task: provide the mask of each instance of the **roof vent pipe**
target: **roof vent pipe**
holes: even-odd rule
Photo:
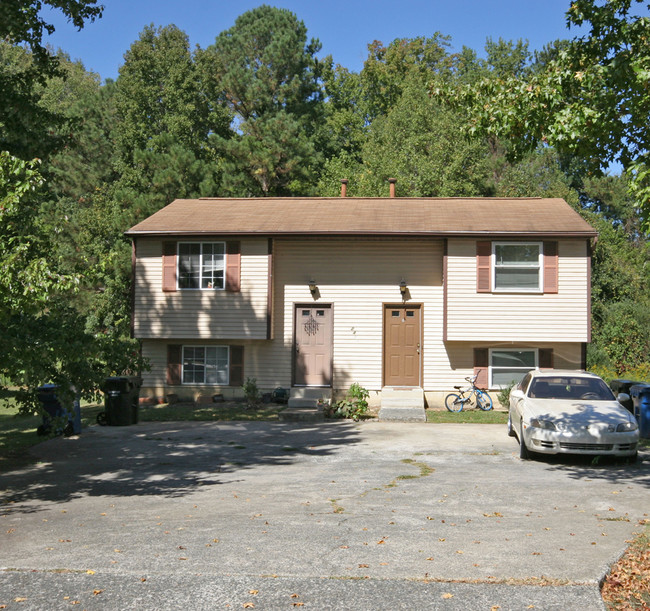
[[[396,196],[395,187],[397,180],[396,178],[389,178],[388,181],[390,184],[390,198],[395,198]]]
[[[346,179],[342,179],[341,182],[341,197],[344,198],[346,197],[347,192],[347,188],[348,180]]]

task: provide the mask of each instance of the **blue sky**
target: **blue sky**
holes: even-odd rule
[[[291,10],[306,24],[309,37],[318,38],[322,44],[321,56],[331,54],[336,62],[354,71],[360,70],[367,55],[367,45],[375,39],[387,43],[396,38],[430,36],[437,31],[450,36],[453,50],[460,50],[464,44],[481,54],[487,38],[513,40],[524,39],[529,41],[530,49],[541,49],[545,44],[558,38],[570,38],[578,32],[566,28],[565,15],[571,0],[289,0],[275,2],[267,0],[266,4]],[[240,14],[264,3],[260,1],[238,0],[99,0],[105,7],[103,18],[78,31],[59,16],[58,11],[44,10],[44,18],[56,26],[56,33],[44,41],[54,47],[63,49],[75,60],[81,60],[87,69],[98,73],[102,79],[117,78],[124,54],[146,25],[164,26],[174,24],[187,33],[192,47],[211,45],[219,33],[231,27]]]

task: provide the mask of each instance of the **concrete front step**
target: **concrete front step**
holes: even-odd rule
[[[293,387],[290,391],[290,396],[288,402],[288,408],[314,408],[318,407],[319,401],[331,402],[332,392],[331,388],[311,387]]]
[[[279,420],[285,422],[322,422],[324,419],[323,409],[314,407],[298,407],[294,408],[288,407],[278,413]]]
[[[383,388],[381,392],[381,404],[379,414],[379,419],[383,420],[407,422],[417,422],[426,421],[424,397],[423,389],[419,388]]]

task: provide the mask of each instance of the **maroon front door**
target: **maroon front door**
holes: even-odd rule
[[[387,305],[384,309],[384,386],[420,386],[421,360],[421,311],[419,306],[400,305],[392,306]]]
[[[294,345],[294,377],[296,386],[331,386],[332,378],[332,308],[328,305],[313,305],[303,306],[297,305],[295,312]]]

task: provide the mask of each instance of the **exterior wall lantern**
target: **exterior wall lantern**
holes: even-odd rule
[[[406,296],[407,288],[407,284],[405,280],[402,280],[399,285],[401,295],[404,297]]]
[[[317,291],[317,287],[316,282],[314,279],[310,279],[308,283],[309,289],[312,296],[315,296]]]

